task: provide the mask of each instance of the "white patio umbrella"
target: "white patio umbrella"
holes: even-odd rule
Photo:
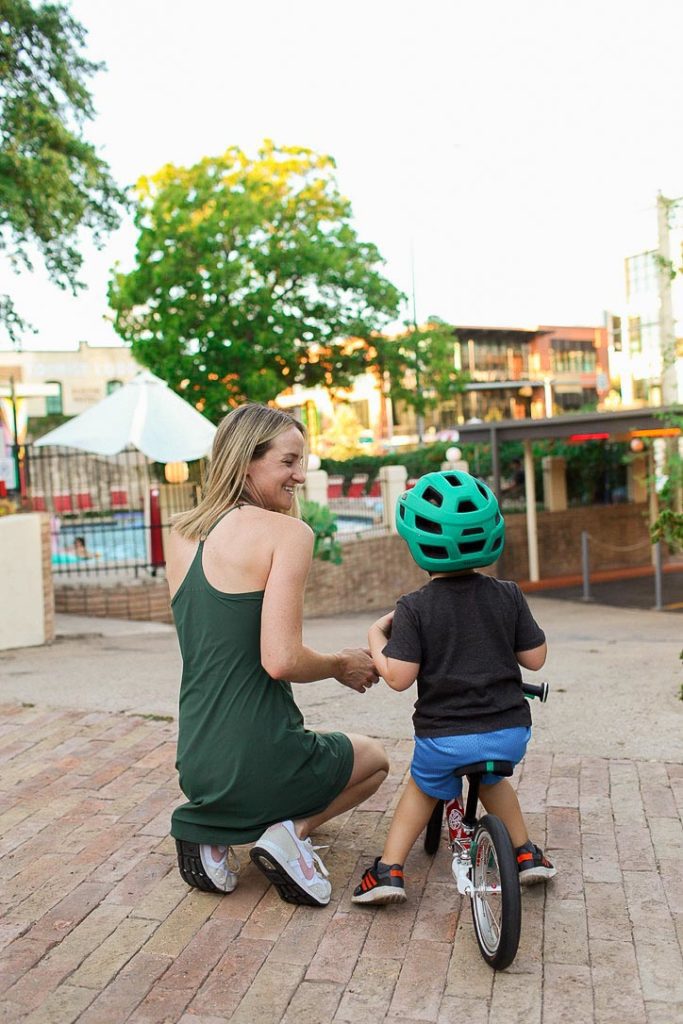
[[[190,404],[176,394],[165,382],[148,371],[142,371],[132,381],[116,390],[94,406],[35,441],[36,446],[60,445],[102,455],[114,455],[132,445],[152,460],[161,463],[191,461],[206,455],[211,449],[216,427]]]

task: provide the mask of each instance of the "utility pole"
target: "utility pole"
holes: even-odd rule
[[[673,406],[677,404],[678,396],[676,366],[676,344],[672,297],[672,275],[676,273],[671,258],[669,230],[670,226],[670,211],[677,201],[664,197],[660,191],[657,196],[658,242],[657,254],[659,305],[659,340],[661,363],[661,401],[664,406]]]

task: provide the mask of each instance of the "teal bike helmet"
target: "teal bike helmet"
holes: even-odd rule
[[[396,525],[399,533],[407,543],[413,558],[420,567],[430,572],[452,572],[486,566],[494,563],[503,551],[505,527],[496,496],[486,484],[466,472],[456,470],[443,472],[433,472],[420,477],[414,487],[399,496],[396,511]]]

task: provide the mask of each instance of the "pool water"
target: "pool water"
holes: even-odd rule
[[[374,524],[372,518],[368,517],[358,517],[342,515],[337,515],[337,533],[342,534],[354,533],[366,529],[372,528]]]
[[[53,566],[68,565],[94,566],[100,563],[128,563],[145,564],[148,560],[148,544],[149,528],[145,526],[143,512],[122,512],[114,513],[112,517],[102,521],[92,520],[74,524],[70,523],[62,524],[60,529],[53,535],[53,546],[52,559]],[[85,541],[86,549],[94,557],[82,558],[73,553],[75,537],[82,537]]]
[[[145,525],[143,512],[136,511],[115,513],[105,520],[88,520],[77,523],[65,523],[53,534],[52,565],[57,571],[61,567],[95,568],[100,565],[122,564],[145,565],[150,561],[148,547],[151,528]],[[337,514],[338,535],[348,535],[373,528],[373,517]],[[73,552],[75,537],[83,537],[90,558],[81,558]]]

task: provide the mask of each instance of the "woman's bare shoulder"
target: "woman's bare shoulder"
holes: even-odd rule
[[[197,550],[198,542],[184,537],[173,529],[169,532],[165,545],[166,575],[172,596],[180,585],[190,567]]]
[[[313,535],[311,528],[301,519],[274,511],[253,506],[248,509],[253,518],[253,523],[263,530],[276,542],[282,539],[292,541],[308,541]]]
[[[296,548],[302,551],[313,547],[313,531],[303,520],[290,516],[274,513],[277,521],[274,525],[274,544],[278,547]]]

